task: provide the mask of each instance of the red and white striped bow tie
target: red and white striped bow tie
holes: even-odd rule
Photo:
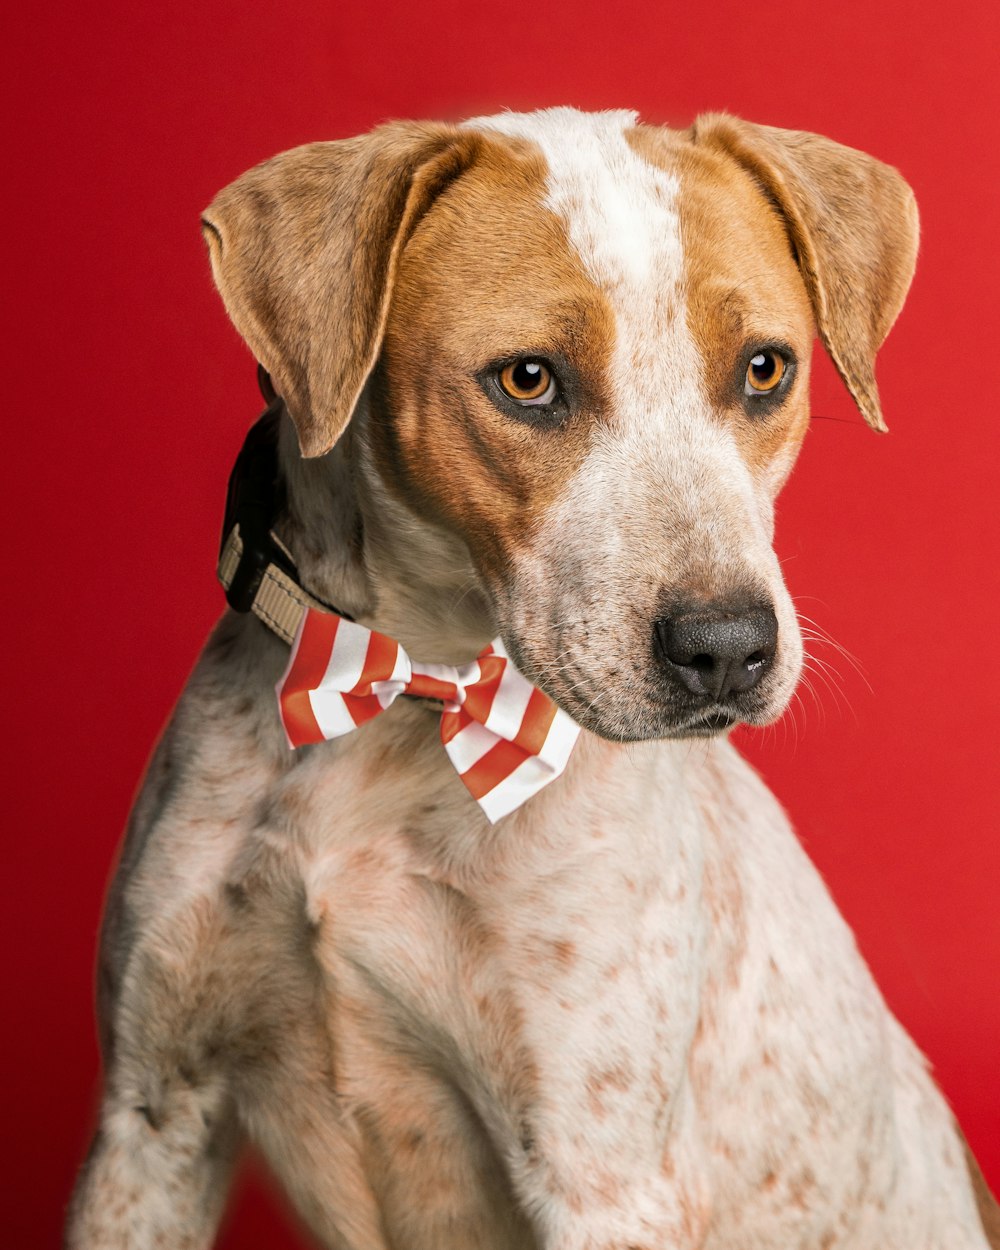
[[[444,702],[440,738],[460,778],[492,822],[502,818],[563,772],[580,729],[571,718],[516,670],[497,639],[472,662],[459,667],[414,663],[394,639],[333,614],[308,608],[295,635],[289,665],[276,687],[282,720],[291,748],[344,735],[386,709],[401,692]]]

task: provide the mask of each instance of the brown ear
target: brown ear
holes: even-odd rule
[[[471,162],[476,137],[451,126],[392,123],[359,138],[303,146],[279,155],[248,172],[220,192],[201,218],[215,280],[234,324],[273,379],[295,423],[303,456],[318,456],[329,450],[343,431],[379,353],[398,257],[408,237],[437,194]]]
[[[822,341],[865,420],[876,430],[885,431],[874,372],[875,356],[902,306],[913,275],[919,236],[918,214],[912,190],[896,170],[860,152],[813,134],[751,124],[722,113],[699,116],[693,128],[694,141],[724,150],[754,177],[785,219],[812,305]]]

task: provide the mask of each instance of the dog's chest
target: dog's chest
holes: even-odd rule
[[[314,1078],[329,1092],[333,1132],[347,1131],[393,1241],[419,1249],[532,1246],[524,1213],[545,1206],[642,1210],[657,1235],[706,1235],[710,1217],[723,1246],[737,1227],[762,1226],[760,1245],[783,1244],[784,1232],[839,1208],[867,1182],[852,1164],[858,1144],[842,1117],[826,1116],[824,1134],[805,1150],[809,1127],[789,1103],[762,1142],[758,1122],[769,1122],[790,1081],[816,1091],[830,1109],[873,1105],[866,1074],[879,1045],[863,970],[844,981],[852,962],[849,937],[827,918],[816,939],[807,920],[831,906],[786,831],[771,835],[746,815],[762,788],[732,761],[728,774],[708,769],[701,790],[679,781],[668,759],[647,770],[639,750],[602,777],[601,749],[584,741],[565,778],[514,818],[492,829],[480,821],[432,736],[385,717],[385,728],[302,760],[270,808],[295,856],[301,889],[285,897],[308,924],[283,926],[317,989],[312,1023],[324,1037]],[[832,1151],[841,1194],[799,1191]],[[831,1012],[854,1022],[839,1033],[851,1054],[812,1045],[832,1028]],[[729,823],[724,834],[707,793],[725,797]],[[793,1014],[814,1021],[801,1046],[789,1024]],[[852,992],[835,1000],[823,986],[833,975]],[[279,1024],[293,1050],[297,1022],[285,1016]],[[737,852],[740,845],[757,848],[754,870]],[[792,1148],[801,1153],[788,1178],[782,1161]],[[287,1084],[286,1102],[301,1098],[301,1088]],[[772,800],[767,825],[781,823]],[[278,1150],[295,1152],[294,1132]]]
[[[339,1100],[356,1119],[376,1173],[405,1165],[409,1185],[418,1183],[420,1158],[440,1174],[442,1154],[463,1176],[453,1195],[488,1192],[541,1163],[554,1178],[601,1160],[609,1190],[626,1182],[616,1161],[627,1158],[633,1167],[659,1169],[696,1018],[703,940],[700,924],[701,850],[696,824],[680,795],[645,789],[640,813],[624,790],[603,786],[603,802],[566,813],[557,798],[494,830],[482,825],[436,753],[411,750],[406,764],[394,762],[380,789],[362,784],[375,759],[373,743],[341,762],[342,776],[324,783],[363,800],[335,807],[313,789],[312,821],[337,810],[335,836],[319,836],[305,871],[306,899]],[[600,762],[580,758],[574,768],[596,768]]]

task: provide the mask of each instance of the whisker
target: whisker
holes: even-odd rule
[[[827,420],[859,427],[864,428],[861,422],[850,418],[839,417],[826,414],[810,413],[810,420]]]

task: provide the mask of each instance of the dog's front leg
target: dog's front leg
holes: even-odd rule
[[[224,1205],[231,1170],[240,1138],[227,1090],[219,1080],[201,1086],[179,1078],[159,1090],[155,1107],[130,1073],[120,1070],[105,1099],[100,1125],[79,1180],[71,1208],[66,1239],[68,1250],[136,1250],[156,1246],[168,1250],[200,1250],[211,1245]]]
[[[561,1195],[547,1195],[542,1208],[540,1241],[545,1250],[695,1250],[703,1244],[706,1231],[705,1202],[699,1188],[636,1180],[622,1185],[608,1179],[607,1169],[600,1165],[587,1177],[579,1177],[574,1191]]]
[[[246,981],[245,969],[238,963],[220,899],[211,884],[182,902],[165,889],[129,909],[127,929],[135,934],[115,962],[103,1008],[106,1090],[97,1133],[71,1203],[66,1239],[69,1250],[140,1250],[155,1246],[167,1250],[198,1250],[210,1246],[222,1212],[240,1140],[233,1083],[233,1053],[240,1000],[231,985]],[[110,937],[123,907],[119,899],[106,921],[105,946],[117,945]],[[134,877],[124,888],[141,898]]]
[[[542,1130],[536,1138],[522,1134],[523,1165],[516,1170],[515,1184],[526,1210],[537,1213],[534,1222],[543,1250],[694,1250],[704,1244],[710,1217],[710,1196],[697,1135],[687,1099],[683,1093],[677,1100],[675,1120],[662,1147],[648,1150],[641,1109],[636,1108],[635,1133],[629,1136],[624,1116],[616,1147],[610,1144],[595,1121],[595,1108],[579,1107],[555,1137]]]

